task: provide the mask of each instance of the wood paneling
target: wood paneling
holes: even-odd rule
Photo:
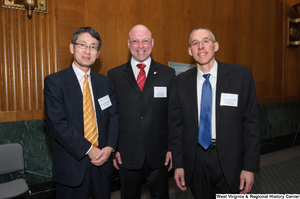
[[[259,103],[266,103],[281,102],[288,99],[285,92],[292,89],[292,100],[300,100],[299,93],[295,91],[299,86],[298,82],[293,86],[287,82],[283,83],[285,77],[286,69],[290,62],[299,64],[299,59],[284,60],[286,56],[300,56],[296,48],[285,47],[286,25],[287,10],[298,1],[290,0],[289,3],[283,0],[276,1],[272,0],[223,1],[219,0],[205,1],[175,1],[167,0],[163,1],[157,0],[150,1],[144,0],[129,0],[125,2],[110,0],[112,1],[89,2],[81,3],[81,14],[85,9],[84,23],[82,17],[72,24],[73,32],[78,26],[92,26],[99,32],[103,40],[100,57],[93,67],[94,71],[105,74],[108,70],[129,60],[130,56],[127,45],[128,32],[135,25],[140,23],[146,25],[152,32],[155,43],[151,56],[157,61],[168,65],[168,61],[194,64],[193,59],[187,53],[189,33],[198,26],[208,26],[214,33],[220,45],[220,49],[215,56],[219,61],[242,64],[251,68],[255,79]],[[68,67],[72,59],[68,49],[60,61],[62,67]],[[69,38],[64,41],[60,40],[62,46],[68,46],[72,32],[68,32]],[[61,10],[62,16],[70,9],[66,6]],[[291,75],[299,76],[299,70]],[[64,5],[69,4],[64,1]],[[62,19],[59,14],[58,18]]]
[[[190,32],[198,26],[206,26],[213,31],[221,47],[215,57],[220,61],[241,64],[250,67],[253,73],[257,89],[258,103],[268,103],[300,100],[300,65],[300,47],[286,47],[286,17],[300,17],[291,7],[300,0],[235,0],[231,1],[215,0],[205,1],[183,0],[176,1],[166,0],[129,0],[125,1],[113,0],[106,1],[102,0],[80,1],[64,0],[65,1],[48,0],[48,14],[34,13],[33,18],[28,20],[25,12],[1,8],[1,29],[0,33],[1,53],[0,118],[2,122],[7,121],[38,119],[43,119],[43,98],[42,94],[43,80],[46,75],[68,67],[72,62],[72,56],[69,50],[69,46],[73,32],[81,26],[91,26],[100,33],[103,43],[100,52],[100,56],[91,70],[104,74],[110,69],[126,62],[131,58],[127,45],[128,32],[135,24],[144,24],[151,30],[155,41],[152,55],[153,59],[167,65],[169,61],[194,64],[193,58],[189,56],[187,51]]]
[[[58,67],[57,61],[58,57],[57,23],[55,12],[55,1],[48,2],[48,14],[40,13],[34,13],[31,20],[28,19],[26,11],[0,8],[1,22],[0,40],[1,48],[0,54],[1,60],[1,71],[0,76],[1,80],[0,91],[0,122],[41,119],[44,118],[43,103],[43,81],[45,76],[49,74],[57,71]]]
[[[283,73],[283,79],[282,83],[283,87],[283,101],[299,101],[300,99],[299,94],[300,96],[300,48],[299,46],[293,47],[286,47],[286,41],[287,33],[286,29],[287,25],[287,20],[285,16],[283,26],[285,28],[284,35],[285,40],[284,41],[284,46],[285,52],[283,56],[283,64],[284,68]],[[284,10],[286,14],[285,15],[291,18],[300,18],[300,15],[291,7],[295,4],[300,2],[299,0],[288,0]]]

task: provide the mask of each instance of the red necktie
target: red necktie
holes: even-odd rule
[[[137,64],[137,66],[140,70],[140,71],[137,77],[137,83],[141,91],[142,91],[146,80],[146,76],[144,68],[147,66],[144,64]]]

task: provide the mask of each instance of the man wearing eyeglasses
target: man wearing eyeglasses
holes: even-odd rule
[[[147,183],[150,191],[151,198],[156,199],[164,199],[169,198],[168,189],[168,171],[172,168],[171,153],[169,150],[169,143],[168,112],[169,96],[175,72],[173,69],[154,61],[150,56],[154,43],[150,30],[146,27],[142,25],[136,25],[129,31],[128,47],[132,56],[130,61],[122,65],[108,71],[108,76],[112,81],[116,92],[117,104],[121,116],[120,127],[120,136],[116,154],[114,160],[114,165],[119,171],[121,182],[121,195],[122,199],[135,199],[140,198],[141,190],[141,186],[144,181]]]
[[[57,184],[57,199],[87,199],[91,197],[97,199],[109,199],[111,192],[111,175],[114,170],[111,153],[116,148],[119,131],[119,115],[116,106],[115,94],[110,79],[100,74],[91,71],[91,67],[99,56],[99,52],[101,45],[101,38],[97,31],[90,27],[82,27],[77,30],[73,34],[70,46],[70,51],[73,56],[74,60],[71,66],[66,69],[50,75],[45,78],[44,97],[44,107],[48,126],[54,138],[53,147],[53,179]]]
[[[188,52],[195,59],[197,67],[191,69],[179,75],[175,78],[171,96],[170,107],[170,135],[171,149],[173,157],[173,166],[175,169],[174,178],[179,188],[184,191],[190,186],[191,191],[196,199],[202,198],[209,199],[216,198],[215,194],[222,193],[240,193],[244,194],[250,192],[254,181],[254,172],[259,172],[260,144],[259,122],[258,109],[255,85],[251,71],[248,67],[234,64],[223,63],[215,60],[215,52],[219,50],[219,45],[211,31],[204,27],[200,27],[193,30],[190,36]]]

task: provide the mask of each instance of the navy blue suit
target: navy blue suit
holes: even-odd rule
[[[71,65],[69,68],[47,76],[44,81],[45,85],[44,90],[44,107],[46,115],[47,123],[54,138],[53,147],[53,178],[55,182],[67,186],[74,187],[78,186],[82,183],[88,164],[91,164],[89,158],[86,154],[91,146],[90,142],[84,138],[83,111],[82,92],[79,83]],[[102,75],[91,71],[91,82],[93,90],[94,102],[97,120],[99,149],[109,146],[115,149],[118,141],[119,125],[119,115],[116,106],[116,101],[114,92],[110,79]],[[98,168],[102,170],[107,176],[111,175],[114,169],[111,156],[106,164]],[[107,95],[108,95],[112,104],[109,108],[102,110],[97,100]],[[107,186],[102,184],[101,186]]]

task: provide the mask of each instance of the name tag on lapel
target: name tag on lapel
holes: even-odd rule
[[[227,106],[238,107],[238,94],[222,93],[221,94],[220,106]]]
[[[112,104],[110,99],[108,95],[107,95],[103,97],[98,99],[98,101],[102,111],[111,106]]]
[[[167,96],[167,87],[154,87],[154,98],[166,98]]]

